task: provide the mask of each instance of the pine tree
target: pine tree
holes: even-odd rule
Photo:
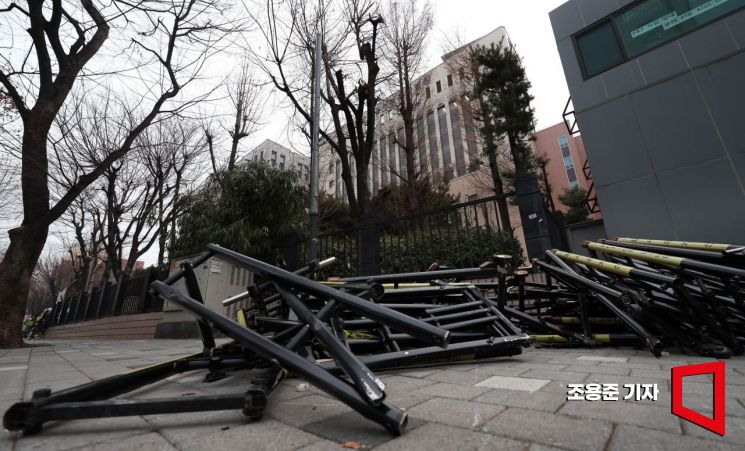
[[[534,139],[532,135],[534,128],[534,110],[531,106],[532,97],[529,91],[531,86],[519,55],[511,44],[504,45],[504,40],[498,44],[487,47],[478,47],[472,51],[472,58],[481,70],[475,84],[474,95],[483,102],[484,123],[482,134],[491,136],[494,143],[506,136],[510,149],[511,159],[514,165],[514,176],[529,174],[536,166],[534,155],[528,143]]]

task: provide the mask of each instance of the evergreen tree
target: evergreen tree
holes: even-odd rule
[[[295,183],[297,175],[294,171],[273,168],[263,161],[252,161],[235,167],[230,171],[219,171],[196,193],[185,199],[184,214],[178,221],[179,233],[175,246],[170,254],[179,257],[201,252],[208,243],[216,243],[243,253],[266,258],[273,248],[279,245],[283,235],[289,232],[302,230],[305,226],[306,214],[304,206],[307,198],[306,189]]]
[[[565,215],[566,223],[571,224],[585,221],[590,213],[587,205],[586,198],[587,192],[583,188],[577,187],[565,189],[563,193],[559,195],[559,201],[570,209]]]
[[[534,120],[534,110],[531,106],[532,97],[529,91],[531,86],[519,55],[509,42],[506,46],[502,40],[499,45],[481,46],[472,50],[472,57],[479,70],[479,75],[475,83],[474,96],[482,102],[483,123],[482,134],[491,137],[494,149],[486,149],[487,156],[492,152],[496,152],[496,145],[505,137],[509,145],[511,159],[514,165],[514,176],[529,174],[537,165],[529,142],[533,140]]]

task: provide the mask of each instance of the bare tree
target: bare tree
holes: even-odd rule
[[[457,98],[464,110],[464,120],[472,121],[473,127],[479,131],[472,136],[467,136],[467,140],[472,140],[476,148],[480,148],[488,163],[488,182],[483,183],[498,196],[497,205],[501,226],[508,230],[512,229],[508,203],[505,194],[505,186],[502,176],[502,170],[510,168],[509,148],[505,144],[505,137],[496,135],[487,121],[485,121],[487,108],[484,99],[474,95],[475,84],[480,74],[480,65],[474,60],[471,48],[465,42],[456,32],[446,43],[446,63],[452,73],[458,74]],[[470,155],[472,160],[479,160],[481,155]],[[476,176],[477,183],[481,180]]]
[[[47,238],[50,224],[60,218],[82,192],[99,178],[111,165],[129,152],[139,135],[164,112],[174,114],[189,105],[188,99],[179,95],[184,87],[194,80],[225,34],[234,29],[233,19],[226,19],[218,0],[144,0],[134,3],[116,0],[101,7],[88,0],[65,2],[61,0],[28,0],[26,8],[14,2],[2,10],[14,36],[21,36],[25,29],[29,38],[0,59],[0,80],[5,94],[11,98],[22,120],[21,166],[23,223],[9,231],[10,244],[0,264],[0,347],[18,347],[23,345],[21,324],[32,274]],[[118,60],[147,85],[147,93],[130,113],[133,121],[127,132],[102,160],[69,174],[72,184],[53,200],[50,195],[50,167],[48,143],[58,114],[83,75],[96,78],[85,70],[107,41],[112,31],[126,43]]]
[[[39,260],[36,267],[34,277],[38,279],[46,288],[49,298],[47,305],[39,306],[43,308],[53,304],[56,300],[59,294],[65,291],[73,281],[74,275],[71,262],[51,255]],[[39,309],[32,309],[37,311]]]
[[[218,173],[224,168],[228,172],[232,171],[238,161],[238,149],[240,141],[252,135],[259,125],[265,99],[262,95],[261,87],[254,78],[254,74],[248,62],[244,61],[237,74],[227,84],[228,97],[233,111],[233,120],[230,127],[223,126],[230,138],[230,148],[224,165],[216,147],[214,131],[210,125],[204,125],[204,132],[214,175]]]
[[[286,96],[300,121],[301,128],[308,137],[312,107],[311,103],[312,65],[316,33],[321,33],[322,72],[324,79],[321,83],[322,111],[321,137],[333,150],[339,159],[348,202],[355,217],[369,211],[369,197],[368,174],[375,136],[377,95],[380,70],[377,57],[378,28],[382,21],[373,0],[289,0],[281,2],[266,0],[263,15],[255,14],[247,8],[265,40],[267,55],[255,54],[255,60],[269,78],[274,87]],[[352,164],[356,173],[356,186],[353,179]]]
[[[392,67],[393,75],[390,79],[395,107],[403,121],[403,140],[401,141],[395,130],[391,131],[394,141],[403,151],[406,161],[406,178],[409,208],[414,211],[418,206],[417,193],[417,183],[421,167],[417,167],[417,154],[420,144],[415,137],[415,122],[417,117],[422,114],[424,103],[424,87],[422,81],[414,82],[422,69],[422,64],[426,49],[426,44],[433,25],[432,7],[428,0],[418,1],[405,1],[389,0],[384,13],[386,21],[384,37],[385,47],[385,60]],[[420,160],[427,160],[419,155]]]

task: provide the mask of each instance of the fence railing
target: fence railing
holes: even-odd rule
[[[427,212],[409,215],[381,222],[378,228],[378,242],[381,273],[390,273],[425,270],[430,263],[460,267],[469,267],[478,266],[496,252],[515,254],[515,258],[519,259],[519,243],[513,240],[511,233],[502,233],[504,229],[499,219],[498,200],[513,197],[514,193],[474,200]]]
[[[48,318],[47,327],[51,327],[113,316],[144,313],[161,311],[163,306],[161,298],[151,296],[148,289],[151,282],[166,279],[169,270],[152,268],[148,270],[131,277],[125,275],[119,283],[110,283],[87,292],[75,294],[55,303],[51,314]]]
[[[498,200],[514,197],[514,193],[456,204],[435,210],[388,219],[380,219],[373,216],[365,218],[352,227],[319,234],[319,259],[335,256],[339,262],[333,269],[336,275],[358,275],[362,273],[388,273],[425,270],[432,262],[453,266],[466,267],[480,264],[496,252],[513,253],[516,259],[520,259],[520,246],[510,233],[504,233],[499,219]],[[291,268],[303,266],[307,260],[307,239],[296,239],[293,243],[284,247],[285,259],[292,261]]]

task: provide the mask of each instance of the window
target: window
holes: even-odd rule
[[[271,157],[272,166],[276,167],[277,159],[277,152],[275,151],[273,151],[271,152],[272,158]]]
[[[440,135],[440,143],[442,151],[442,165],[445,172],[445,178],[448,182],[453,175],[447,172],[452,172],[451,162],[452,163],[450,151],[449,134],[446,110],[444,105],[438,107],[437,111]]]
[[[262,151],[260,151],[260,158],[263,162],[264,158],[264,152]]]
[[[305,180],[308,181],[309,181],[310,176],[309,175],[309,168],[306,164],[304,167],[305,171]]]
[[[428,100],[431,96],[431,90],[429,86],[428,85],[425,89],[426,97]]]
[[[328,188],[329,192],[333,191],[334,185],[334,184],[333,180],[330,180],[328,184]]]
[[[745,7],[745,0],[644,0],[636,2],[634,6],[624,9],[589,29],[581,32],[574,37],[586,78],[592,77],[621,63],[668,42],[735,11]]]
[[[633,57],[660,44],[676,38],[685,33],[708,23],[745,5],[745,0],[689,0],[685,1],[657,0],[646,0],[636,6],[624,11],[615,18],[621,40],[629,56]]]
[[[334,162],[332,161],[329,166],[329,171],[328,169],[329,174],[332,174],[334,171]]]
[[[441,93],[442,90],[441,81],[437,81],[436,84],[436,89],[437,93]]]
[[[284,169],[285,167],[286,159],[285,155],[281,155],[280,158],[280,169]]]
[[[449,87],[453,86],[453,79],[451,74],[448,74],[447,77],[447,84]]]
[[[434,111],[427,112],[427,127],[428,131],[429,143],[431,166],[433,173],[439,169],[439,160],[437,151],[438,149],[437,142],[437,138],[435,124],[435,120]]]
[[[466,175],[466,168],[464,152],[462,140],[462,134],[460,124],[460,114],[457,105],[454,101],[449,103],[449,108],[452,130],[454,148],[456,163],[456,172],[457,176]]]
[[[570,150],[568,139],[569,138],[565,135],[559,137],[559,143],[565,168],[567,173],[570,188],[576,188],[579,186],[574,165],[572,156]]]
[[[235,279],[234,281],[235,277],[236,268],[235,266],[231,266],[230,279],[229,283],[230,285],[234,285]]]
[[[576,43],[583,64],[586,77],[592,77],[613,67],[622,63],[624,59],[620,46],[616,38],[611,21],[608,20],[598,26],[581,34],[576,37]]]

